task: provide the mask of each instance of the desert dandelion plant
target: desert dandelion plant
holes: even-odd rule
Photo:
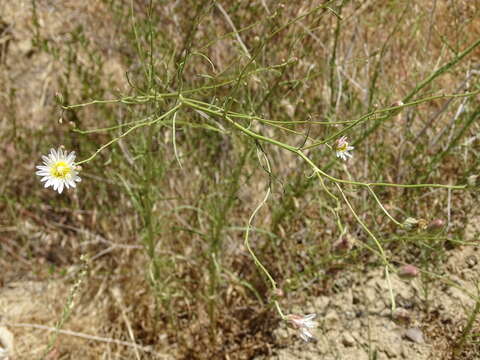
[[[61,194],[64,188],[76,187],[76,182],[80,182],[82,180],[78,175],[78,167],[76,166],[74,161],[76,156],[74,152],[68,152],[60,148],[56,150],[52,148],[47,156],[42,156],[43,165],[37,166],[38,171],[36,173],[37,175],[42,177],[40,182],[45,182],[45,188],[52,186],[55,191]]]
[[[346,160],[353,155],[348,152],[354,149],[354,147],[349,145],[347,141],[347,136],[343,136],[340,138],[335,142],[334,149],[336,152],[336,156],[342,159],[342,160]]]

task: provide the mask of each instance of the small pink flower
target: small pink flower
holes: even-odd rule
[[[310,329],[317,327],[318,323],[312,320],[316,317],[316,314],[311,314],[304,316],[294,314],[290,314],[285,318],[290,326],[299,331],[299,335],[303,340],[307,342],[314,339],[314,336],[311,334]]]
[[[334,150],[336,151],[336,156],[342,159],[342,160],[346,160],[350,157],[352,157],[352,154],[348,153],[355,148],[351,146],[350,147],[348,142],[347,141],[347,137],[345,136],[340,137],[342,138],[337,139],[334,146]]]

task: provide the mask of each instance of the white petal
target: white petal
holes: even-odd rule
[[[309,320],[305,321],[305,326],[308,328],[314,328],[318,327],[318,322]]]
[[[51,160],[50,155],[48,156],[43,155],[42,158],[43,162],[46,164],[50,162]]]
[[[74,161],[76,156],[75,153],[76,152],[72,152],[66,157],[66,161],[69,163],[73,164]]]
[[[307,330],[308,329],[302,328],[300,332],[300,336],[304,341],[308,342],[315,337]]]
[[[308,321],[313,319],[317,316],[316,315],[315,313],[307,315],[304,317],[304,320]]]

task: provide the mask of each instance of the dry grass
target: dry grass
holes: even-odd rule
[[[121,132],[117,130],[83,135],[71,130],[103,128],[166,112],[173,103],[168,100],[133,105],[115,104],[89,106],[63,112],[58,103],[73,104],[137,94],[143,91],[170,92],[182,86],[185,90],[238,78],[242,70],[254,71],[238,83],[196,93],[193,98],[221,106],[231,96],[230,110],[277,120],[343,121],[356,119],[372,110],[384,108],[404,98],[420,82],[480,38],[480,6],[474,1],[391,1],[337,2],[330,7],[342,16],[341,22],[330,10],[316,10],[270,37],[276,30],[323,2],[309,1],[280,5],[275,1],[221,2],[222,10],[209,1],[159,2],[135,1],[132,20],[129,1],[50,2],[38,1],[0,3],[0,165],[4,179],[0,185],[0,285],[0,321],[55,327],[78,275],[81,254],[90,258],[88,271],[63,329],[99,338],[59,335],[46,359],[189,358],[249,359],[261,356],[272,357],[294,342],[278,338],[274,330],[282,326],[270,303],[274,295],[243,246],[243,234],[249,217],[271,180],[273,194],[255,219],[252,245],[286,295],[279,300],[286,309],[303,309],[317,297],[333,295],[343,274],[356,277],[381,265],[381,260],[362,245],[374,245],[345,205],[338,211],[346,235],[355,244],[349,252],[338,252],[333,244],[343,236],[337,227],[333,203],[318,182],[308,177],[312,170],[292,154],[268,144],[261,145],[273,165],[271,179],[258,162],[254,143],[221,120],[203,117],[190,109],[179,114],[175,140],[182,166],[175,160],[171,124],[140,129],[84,165],[79,190],[58,196],[42,188],[32,172],[42,153],[61,143],[84,158]],[[357,142],[353,161],[339,164],[328,149],[316,148],[307,152],[318,166],[337,178],[404,183],[464,184],[478,173],[479,94],[470,97],[437,99],[410,107],[379,123],[374,117],[350,131],[348,137]],[[477,214],[477,187],[465,190],[376,188],[384,207],[401,221],[410,216],[445,223],[440,229],[405,232],[389,221],[364,189],[344,187],[361,219],[378,235],[392,264],[412,263],[424,270],[425,282],[437,288],[461,276],[447,266],[447,259],[466,248],[476,250],[476,231],[467,226]],[[467,310],[446,321],[426,298],[421,307],[421,326],[439,348],[437,358],[450,358],[475,302],[467,296]],[[415,99],[441,94],[457,94],[478,89],[480,52],[478,48],[415,95]],[[340,126],[284,125],[301,133],[297,135],[253,122],[251,129],[300,147],[306,135],[320,140],[332,135]],[[42,357],[51,335],[43,329],[13,326],[18,359]],[[464,359],[478,358],[478,322],[462,349]],[[475,297],[475,278],[471,278],[460,286]],[[176,71],[185,53],[191,54],[180,77]],[[144,70],[156,70],[150,79]],[[141,347],[118,344],[117,340]],[[247,52],[256,59],[250,64]]]

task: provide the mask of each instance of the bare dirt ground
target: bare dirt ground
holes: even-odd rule
[[[480,246],[455,248],[447,253],[448,260],[445,267],[449,278],[448,282],[432,279],[428,283],[419,278],[408,280],[400,279],[397,275],[391,279],[397,308],[392,314],[389,288],[383,272],[379,270],[367,272],[362,275],[356,274],[342,274],[334,284],[335,294],[328,296],[321,296],[312,301],[308,312],[319,314],[320,328],[318,332],[318,342],[311,344],[298,343],[294,346],[288,346],[291,333],[284,329],[278,329],[275,334],[279,343],[285,342],[285,348],[277,351],[269,358],[278,359],[389,359],[477,359],[480,355],[480,344],[473,345],[453,357],[448,351],[455,337],[459,335],[465,326],[465,320],[475,303],[473,299],[466,294],[465,290],[474,296],[477,294],[478,275],[480,271]],[[467,229],[467,241],[478,241],[479,227],[478,218],[473,218]],[[477,334],[480,329],[478,320],[475,325]]]
[[[317,343],[307,345],[300,343],[293,347],[289,346],[275,354],[271,358],[282,359],[372,359],[375,353],[377,359],[443,359],[449,357],[445,352],[454,335],[459,333],[465,323],[465,309],[471,309],[475,302],[455,287],[432,282],[429,286],[429,299],[425,300],[425,289],[419,278],[409,282],[396,278],[392,280],[397,308],[391,317],[389,289],[381,271],[366,273],[361,279],[358,274],[342,276],[337,295],[316,298],[308,310],[312,312],[318,312],[321,325]],[[474,282],[479,269],[477,261],[468,263],[479,256],[478,249],[469,249],[465,251],[455,251],[449,264],[458,280],[455,285],[475,291]],[[460,358],[476,358],[480,351],[478,347],[469,349]],[[280,343],[291,335],[283,329],[277,331],[276,335]],[[425,312],[425,303],[429,303],[429,313]]]
[[[392,282],[397,308],[392,318],[390,296],[386,280],[382,271],[371,271],[362,275],[345,273],[335,281],[333,295],[317,297],[306,307],[299,310],[318,314],[319,328],[315,332],[318,341],[307,344],[298,339],[292,343],[295,333],[291,330],[281,326],[274,332],[275,344],[272,344],[271,355],[263,359],[370,359],[376,354],[376,359],[446,359],[450,343],[461,331],[465,323],[466,313],[475,303],[460,288],[475,294],[475,285],[480,269],[478,259],[480,255],[479,248],[465,247],[451,251],[447,267],[454,282],[449,284],[434,280],[425,285],[419,278],[407,281],[394,276]],[[30,359],[39,357],[45,349],[50,333],[44,328],[34,328],[35,325],[49,324],[50,328],[62,310],[63,301],[70,288],[60,281],[47,282],[20,281],[7,284],[0,292],[0,305],[2,321],[15,326],[6,326],[15,336],[15,359]],[[94,299],[82,299],[69,322],[68,329],[76,333],[60,335],[51,353],[69,353],[69,358],[88,359],[101,358],[101,353],[114,352],[109,347],[118,345],[106,338],[94,339],[97,334],[106,332],[115,335],[108,328],[114,328],[105,312],[114,295],[104,288]],[[165,342],[162,353],[151,352],[148,348],[137,350],[155,358],[176,358],[176,349]],[[478,346],[465,349],[461,359],[476,359],[480,350]],[[159,333],[159,344],[166,339]],[[87,357],[85,347],[89,348]],[[53,355],[48,359],[57,359]]]

